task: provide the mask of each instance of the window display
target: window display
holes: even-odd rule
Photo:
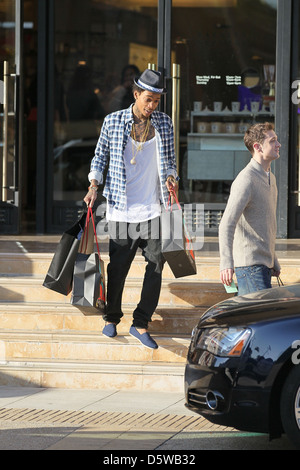
[[[274,121],[275,102],[276,48],[276,28],[277,2],[260,0],[239,0],[224,8],[207,8],[200,5],[196,8],[174,7],[172,19],[172,47],[181,70],[181,84],[180,169],[180,200],[184,202],[200,202],[205,204],[207,224],[206,229],[216,231],[228,198],[231,184],[236,175],[248,163],[250,156],[243,142],[244,131],[254,122]]]

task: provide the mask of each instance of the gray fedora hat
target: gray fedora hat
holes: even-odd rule
[[[140,77],[134,80],[135,84],[142,89],[156,93],[163,94],[167,93],[167,89],[163,87],[163,80],[161,74],[161,72],[149,69],[146,69],[140,76]]]

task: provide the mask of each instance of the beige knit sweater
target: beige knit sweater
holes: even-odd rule
[[[258,162],[251,158],[250,162],[238,175],[232,184],[230,196],[219,227],[220,270],[238,267],[261,264],[276,270],[281,270],[275,252],[276,232],[277,228],[276,219],[277,189],[275,177],[270,171],[270,179]]]

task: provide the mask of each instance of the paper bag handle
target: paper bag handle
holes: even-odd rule
[[[99,258],[101,258],[100,253],[97,237],[95,225],[93,215],[92,209],[89,205],[87,212],[86,220],[85,225],[83,236],[82,245],[83,247],[84,237],[86,237],[85,241],[86,245],[85,247],[85,251],[87,250],[88,236],[87,237],[88,230],[88,226],[91,218],[92,221],[94,234],[94,235],[97,247]]]
[[[179,209],[181,209],[181,207],[176,194],[175,190],[170,190],[169,195],[167,206],[168,209],[169,205],[172,212],[173,201],[172,203],[171,198],[172,197],[174,197],[175,200]],[[170,203],[171,201],[171,205]]]

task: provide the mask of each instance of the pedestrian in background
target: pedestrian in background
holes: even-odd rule
[[[229,199],[219,227],[220,271],[220,277],[223,284],[230,286],[235,271],[238,285],[238,294],[242,295],[271,287],[271,275],[280,276],[280,266],[275,251],[276,233],[277,227],[276,218],[277,192],[276,179],[271,170],[271,162],[279,158],[280,145],[272,124],[268,123],[260,123],[252,126],[245,132],[244,141],[252,156],[250,162],[238,175],[232,184]]]

